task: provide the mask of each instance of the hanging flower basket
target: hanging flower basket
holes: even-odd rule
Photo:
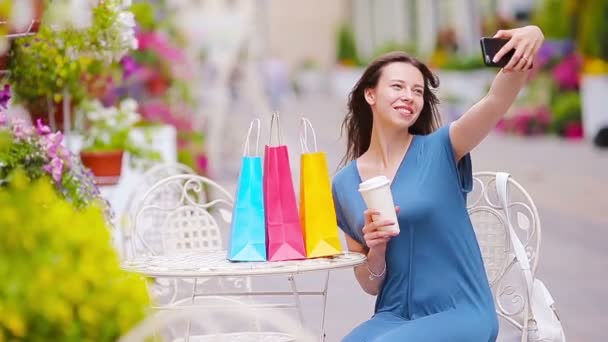
[[[97,185],[112,185],[117,184],[120,178],[122,169],[122,163],[124,151],[122,150],[116,150],[112,151],[81,151],[80,155],[83,165],[90,169],[94,176]]]

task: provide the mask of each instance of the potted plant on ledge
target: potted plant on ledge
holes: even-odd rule
[[[140,120],[140,116],[137,112],[137,103],[132,99],[128,98],[121,101],[118,106],[105,107],[97,100],[85,102],[79,108],[84,115],[85,122],[83,134],[84,140],[80,154],[82,162],[86,167],[90,168],[96,179],[97,185],[112,185],[117,183],[121,175],[124,153],[128,152],[131,157],[152,160],[159,159],[158,153],[139,146],[133,142],[131,132]]]

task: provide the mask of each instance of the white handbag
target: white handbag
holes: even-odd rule
[[[508,180],[510,176],[508,173],[500,172],[496,174],[496,187],[499,198],[503,207],[504,213],[509,230],[509,234],[516,258],[526,281],[529,302],[528,331],[528,341],[537,342],[566,342],[565,334],[554,304],[554,300],[544,284],[538,279],[533,279],[528,258],[525,251],[524,247],[513,229],[509,215],[508,200]]]

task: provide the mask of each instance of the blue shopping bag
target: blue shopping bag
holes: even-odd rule
[[[262,159],[259,153],[260,120],[256,119],[251,122],[247,136],[242,161],[232,215],[231,228],[229,239],[227,258],[231,261],[266,261],[267,257],[266,250],[266,233],[263,188]],[[257,124],[257,131],[256,154],[252,156],[249,151],[250,139],[254,124]]]

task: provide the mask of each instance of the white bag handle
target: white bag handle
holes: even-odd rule
[[[257,123],[256,145],[255,154],[255,156],[259,156],[259,145],[261,126],[261,122],[259,118],[255,118],[257,119],[252,120],[249,127],[244,148],[243,156],[251,156],[250,149],[250,142],[251,134],[255,123],[256,125]]]
[[[282,134],[281,131],[279,114],[280,113],[276,112],[272,114],[271,121],[270,130],[269,145],[272,145],[273,127],[275,119],[276,119],[277,125],[277,133],[278,145],[281,145],[281,138]]]
[[[509,231],[510,238],[514,251],[515,256],[522,271],[527,285],[528,299],[532,298],[533,290],[533,278],[531,272],[529,260],[525,251],[524,247],[515,232],[511,223],[508,204],[508,180],[510,176],[508,173],[502,172],[498,172],[496,175],[496,189],[503,208],[506,221]],[[532,314],[530,319],[533,319]]]
[[[308,147],[308,136],[307,132],[309,127],[312,133],[314,150],[312,152],[318,152],[317,145],[317,140],[316,135],[314,129],[310,120],[306,118],[302,118],[301,121],[299,139],[300,139],[301,151],[304,153],[309,153],[311,152]]]

